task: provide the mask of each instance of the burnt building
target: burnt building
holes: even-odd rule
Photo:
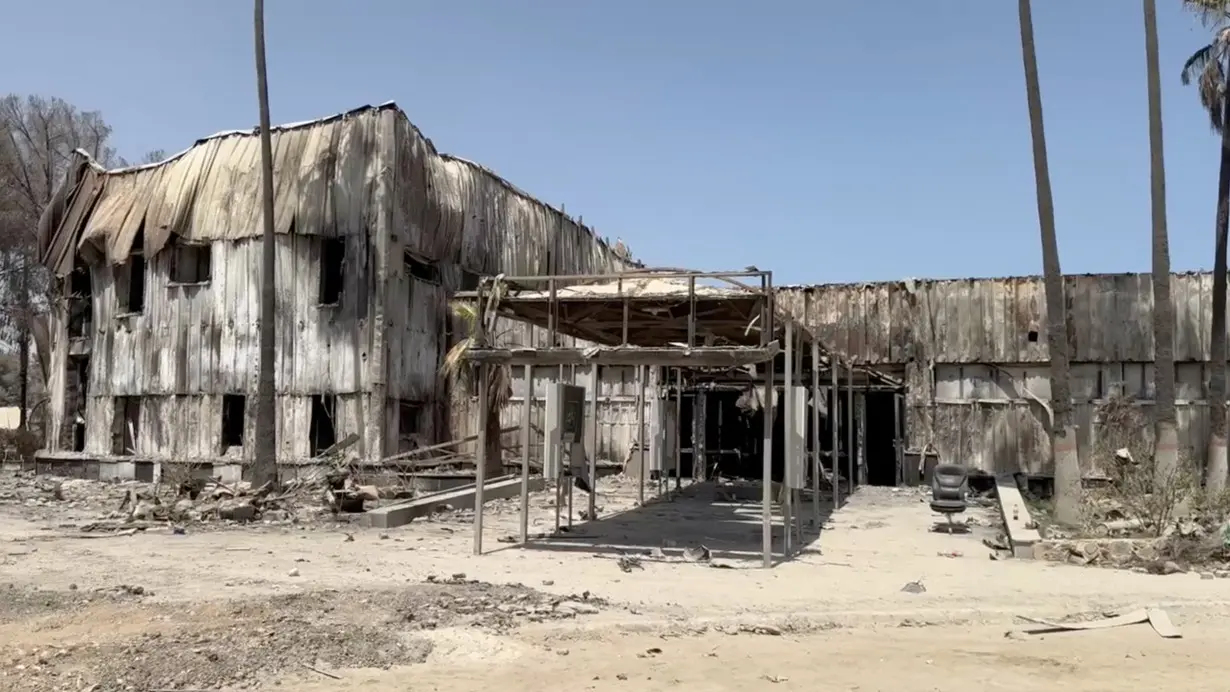
[[[1047,477],[1053,469],[1048,440],[1051,395],[1045,295],[1041,276],[1003,278],[905,281],[807,286],[782,289],[777,300],[829,347],[846,358],[899,379],[903,385],[896,393],[882,388],[859,392],[856,411],[865,416],[866,462],[872,471],[894,463],[890,441],[896,436],[892,396],[903,398],[902,451],[915,458],[925,454],[991,472],[1023,472]],[[1154,387],[1153,293],[1149,274],[1109,274],[1066,276],[1067,319],[1074,414],[1083,473],[1091,478],[1105,473],[1104,407],[1115,399],[1140,409],[1142,420],[1151,421]],[[1181,451],[1200,465],[1206,457],[1213,282],[1210,273],[1184,273],[1171,278],[1175,318],[1176,398]],[[1145,424],[1140,434],[1152,434]],[[878,475],[891,479],[891,470]]]
[[[471,286],[483,275],[594,274],[620,270],[625,257],[575,220],[528,195],[482,166],[440,153],[393,103],[275,129],[273,133],[275,179],[277,338],[276,380],[278,460],[283,465],[299,464],[352,433],[359,439],[343,453],[355,459],[376,460],[420,442],[447,439],[455,424],[440,364],[457,332],[447,305],[452,292]],[[254,455],[254,399],[257,386],[262,223],[259,136],[251,130],[214,134],[162,163],[108,171],[80,153],[40,224],[41,251],[56,288],[50,314],[49,423],[41,463],[84,467],[105,478],[145,475],[160,461],[212,464],[215,474],[234,477]]]

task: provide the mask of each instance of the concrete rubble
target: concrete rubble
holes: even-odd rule
[[[413,496],[413,492],[398,488],[383,488],[355,483],[345,476],[325,475],[313,480],[294,480],[278,486],[270,484],[254,488],[248,481],[229,484],[209,479],[193,479],[173,485],[145,483],[138,481],[107,482],[22,473],[0,475],[0,506],[20,507],[23,514],[31,518],[54,520],[63,527],[75,521],[85,532],[144,528],[159,523],[202,528],[255,523],[267,525],[310,524],[325,521],[349,521],[363,511],[390,502]]]

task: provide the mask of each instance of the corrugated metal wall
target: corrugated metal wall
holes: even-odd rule
[[[783,289],[777,301],[817,331],[826,344],[859,363],[875,365],[907,381],[907,432],[911,448],[935,447],[942,458],[997,472],[1019,470],[1048,475],[1052,469],[1047,433],[1049,416],[1038,400],[1050,402],[1044,289],[1040,277],[824,285]],[[1066,276],[1073,398],[1082,466],[1086,475],[1098,475],[1099,408],[1116,394],[1134,398],[1147,417],[1153,394],[1152,285],[1148,274]],[[1176,348],[1180,444],[1192,458],[1203,463],[1207,430],[1207,391],[1212,283],[1210,274],[1176,274],[1171,282],[1176,315]]]
[[[912,358],[929,358],[938,363],[1014,363],[1047,362],[1045,294],[1040,276],[1009,278],[905,281],[858,284],[841,284],[780,288],[777,304],[816,329],[823,342],[863,364],[904,364]],[[1066,276],[1067,318],[1072,360],[1080,362],[1147,362],[1153,360],[1152,287],[1148,273]],[[1176,316],[1175,360],[1200,363],[1208,360],[1212,290],[1210,273],[1183,273],[1172,277],[1172,293]],[[1030,340],[1030,331],[1036,332],[1036,340]]]

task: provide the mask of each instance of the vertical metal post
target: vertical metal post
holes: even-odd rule
[[[617,289],[622,298],[621,340],[621,345],[627,346],[629,341],[630,302],[629,298],[624,292],[623,277],[621,276],[617,281]]]
[[[478,385],[478,421],[474,505],[474,544],[473,549],[475,555],[482,555],[483,513],[486,459],[487,455],[487,425],[490,414],[488,397],[490,385],[489,366],[484,362],[477,367]]]
[[[795,401],[793,389],[795,372],[794,367],[794,327],[792,318],[785,318],[784,380],[783,393],[784,398],[783,415],[783,440],[784,444],[783,455],[782,509],[783,521],[783,554],[787,559],[792,555],[794,526],[794,490],[792,483],[795,470],[795,428],[796,424],[794,407]]]
[[[675,367],[676,412],[675,463],[675,490],[681,490],[681,474],[682,438],[682,400],[683,396],[682,385],[682,369]]]
[[[812,403],[810,444],[812,451],[811,457],[813,526],[818,530],[820,525],[820,483],[821,471],[820,448],[820,418],[819,354],[819,345],[812,334],[811,353],[811,399]]]
[[[774,362],[771,358],[765,363],[763,414],[762,503],[762,535],[763,567],[772,568],[772,456],[773,428],[774,370]]]
[[[853,402],[854,366],[850,363],[847,370],[848,375],[846,408],[847,458],[847,477],[850,484],[850,496],[854,493],[855,480],[854,424],[853,419],[854,407]]]
[[[638,365],[636,377],[637,385],[637,433],[639,462],[638,485],[638,504],[643,505],[645,501],[645,485],[647,477],[645,442],[645,365]]]
[[[895,486],[901,486],[904,482],[903,453],[905,440],[902,422],[902,396],[898,393],[894,393],[894,452],[895,474]]]
[[[688,331],[687,345],[690,349],[695,346],[696,332],[696,276],[690,275],[688,279],[688,299],[689,303],[687,327]]]
[[[574,439],[569,442],[569,447],[567,451],[569,463],[567,467],[568,471],[565,487],[567,514],[566,526],[570,531],[573,525],[573,499],[575,480],[572,474],[572,454],[575,447],[574,442],[584,441],[580,439]],[[577,382],[576,371],[576,365],[570,366],[570,383],[575,386]],[[578,434],[579,438],[583,438],[584,432],[583,430]]]
[[[557,298],[557,288],[555,279],[553,277],[548,279],[548,292],[549,296],[548,315],[548,341],[547,348],[556,348],[557,318],[558,303]]]
[[[857,420],[856,435],[857,482],[861,486],[867,484],[867,458],[866,454],[867,446],[866,432],[867,412],[866,389],[857,394],[855,411]]]
[[[791,488],[792,513],[794,518],[795,544],[800,550],[803,535],[802,502],[801,490],[806,488],[807,465],[806,460],[806,437],[807,431],[806,414],[806,401],[800,402],[799,397],[795,395],[793,414],[795,430],[793,445],[796,468],[796,487]],[[792,385],[792,394],[796,385],[801,388],[803,361],[803,331],[800,327],[794,334],[794,375]],[[800,417],[803,421],[800,430]],[[803,409],[799,410],[801,404]]]
[[[599,425],[598,394],[600,374],[600,366],[595,363],[591,367],[591,396],[592,428],[590,436],[590,444],[591,450],[589,455],[588,474],[589,495],[588,500],[588,520],[593,522],[596,518],[596,477],[599,436]]]
[[[524,546],[528,541],[529,493],[529,478],[532,405],[534,394],[533,365],[526,364],[523,369],[524,392],[522,406],[522,419],[521,442],[522,449],[521,462],[520,517],[520,541]]]
[[[831,441],[831,484],[833,492],[833,508],[834,512],[840,505],[841,492],[840,481],[839,429],[841,418],[840,413],[841,409],[839,379],[839,364],[835,354],[830,353],[829,360],[831,387],[831,402],[829,414]]]

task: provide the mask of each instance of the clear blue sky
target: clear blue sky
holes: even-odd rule
[[[394,99],[442,150],[484,163],[544,201],[561,204],[611,238],[621,237],[647,263],[712,269],[771,268],[780,284],[1038,273],[1040,257],[1016,6],[1011,0],[810,0],[267,0],[272,112],[275,123],[308,119]],[[0,54],[5,90],[58,96],[106,115],[121,154],[131,158],[155,147],[177,152],[199,137],[257,122],[250,2],[243,0],[7,0]],[[1141,3],[1122,0],[1035,0],[1035,23],[1063,267],[1068,272],[1141,271],[1149,267],[1149,181]],[[1211,266],[1217,147],[1193,92],[1178,82],[1180,64],[1209,34],[1173,0],[1159,0],[1171,244],[1176,271]]]

